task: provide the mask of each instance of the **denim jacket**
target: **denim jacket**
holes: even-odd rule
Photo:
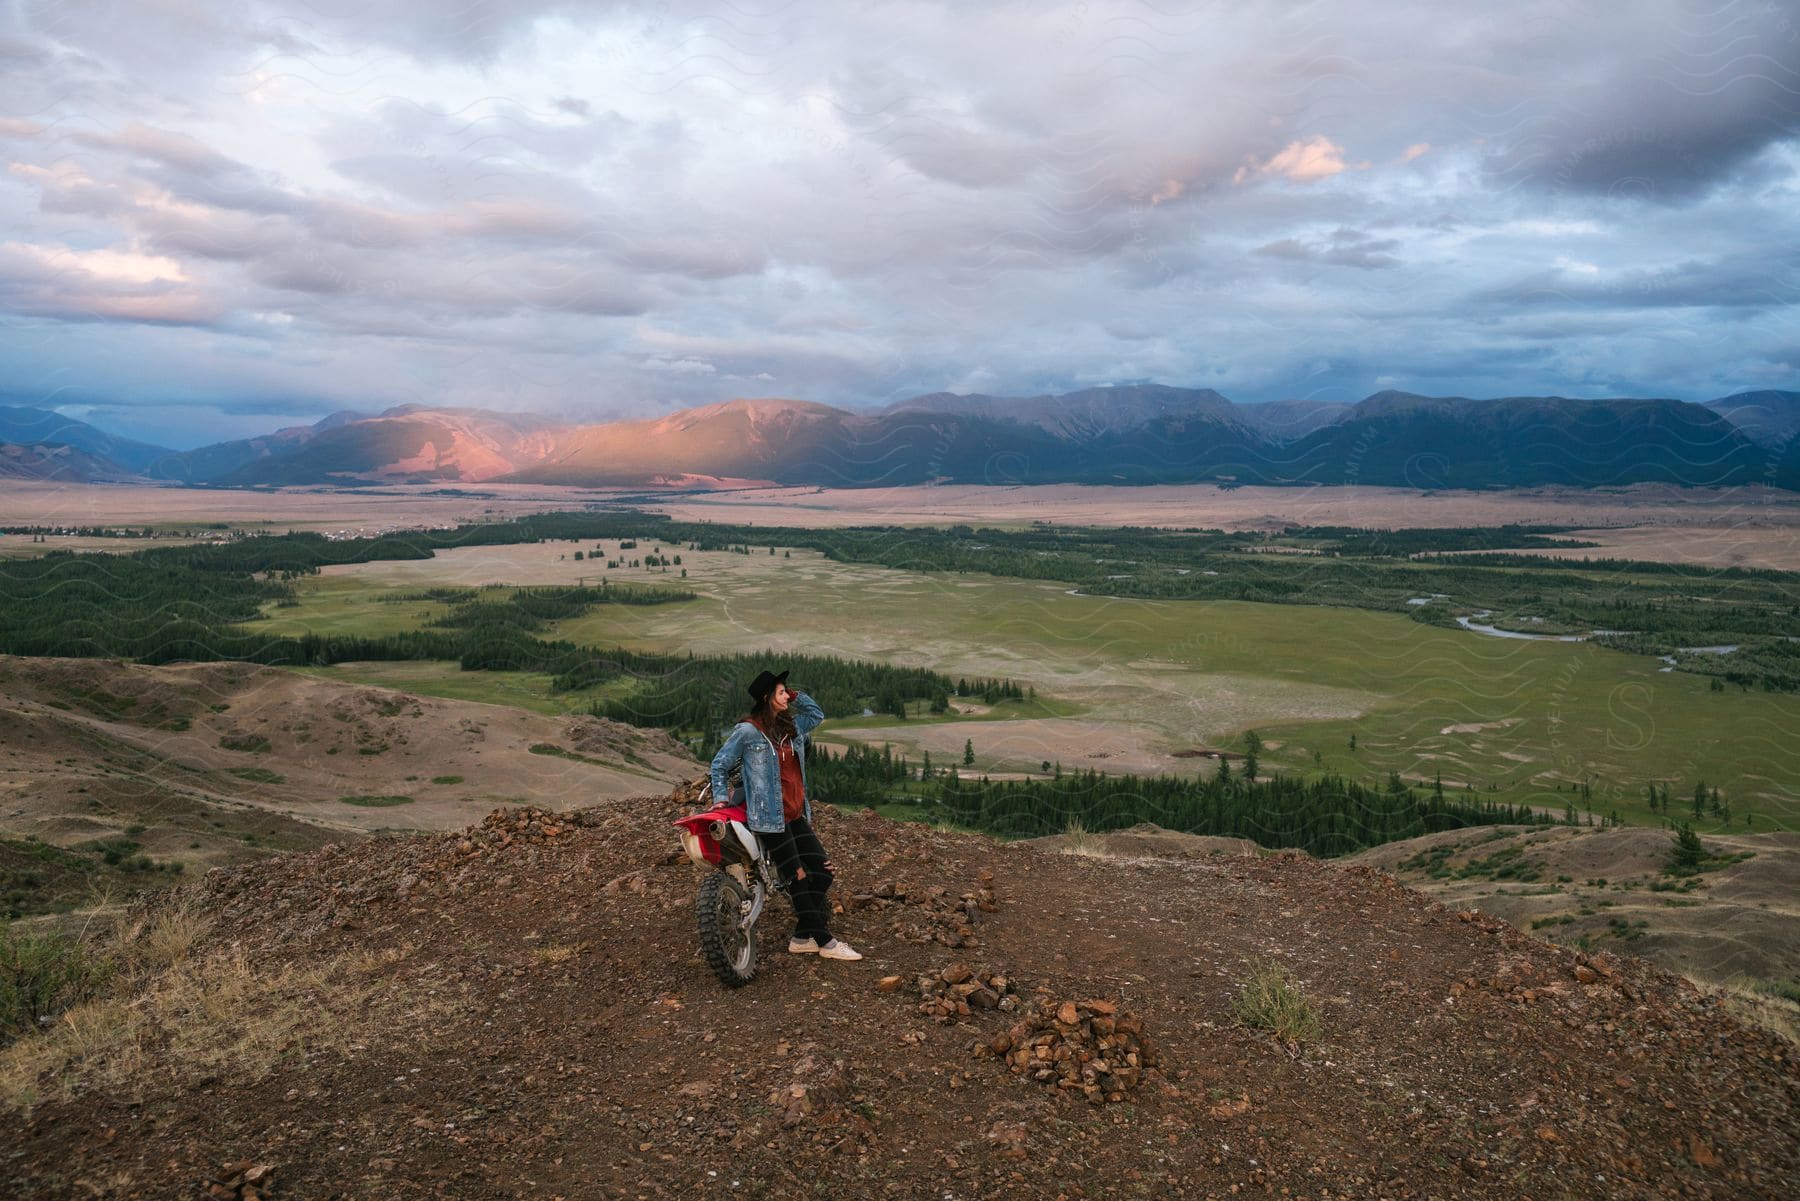
[[[711,788],[715,803],[721,803],[729,796],[728,780],[731,770],[741,764],[748,824],[753,831],[765,833],[781,832],[785,828],[778,758],[774,744],[754,723],[744,721],[737,724],[711,762]],[[808,695],[796,693],[791,702],[796,732],[794,749],[799,761],[803,784],[805,777],[805,757],[809,733],[824,720],[823,710]],[[809,795],[805,802],[805,818],[811,820]]]

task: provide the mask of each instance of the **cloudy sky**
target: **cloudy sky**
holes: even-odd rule
[[[1800,387],[1800,12],[1783,0],[1448,3],[922,2],[616,4],[527,0],[12,0],[0,13],[0,403],[53,404],[116,431],[179,447],[408,401],[608,418],[740,396],[786,396],[862,408],[937,389],[1025,394],[1136,380],[1215,388],[1236,399],[1355,399],[1388,386],[1435,394],[1652,395],[1704,399],[1751,387]]]

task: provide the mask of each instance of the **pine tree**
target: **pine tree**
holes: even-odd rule
[[[1706,799],[1706,793],[1704,781],[1696,783],[1692,804],[1692,815],[1697,821],[1703,817]]]
[[[1693,875],[1699,871],[1705,858],[1704,846],[1690,825],[1684,823],[1679,828],[1670,861],[1670,870],[1676,875]]]
[[[963,762],[964,766],[972,766],[975,761],[975,757],[972,745],[972,739],[965,740],[965,746],[963,754]]]

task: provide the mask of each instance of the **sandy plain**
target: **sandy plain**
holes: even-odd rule
[[[372,489],[297,488],[274,490],[191,489],[169,486],[73,485],[0,480],[0,525],[98,524],[188,526],[223,522],[239,527],[371,534],[394,529],[514,517],[532,512],[600,507],[636,507],[685,520],[824,528],[872,524],[1025,526],[1038,521],[1066,525],[1186,527],[1249,530],[1311,525],[1404,528],[1540,524],[1578,526],[1603,547],[1569,554],[1800,570],[1800,495],[1769,488],[1687,489],[1650,485],[1600,490],[1546,488],[1500,492],[1422,492],[1395,488],[1041,485],[1013,487],[955,485],[860,489],[752,487],[701,492],[565,488],[508,484],[395,486]]]

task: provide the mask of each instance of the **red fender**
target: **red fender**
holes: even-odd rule
[[[747,811],[744,805],[731,806],[723,806],[675,820],[672,824],[686,831],[697,839],[702,853],[710,863],[718,864],[722,857],[718,843],[710,833],[713,824],[747,820]]]

